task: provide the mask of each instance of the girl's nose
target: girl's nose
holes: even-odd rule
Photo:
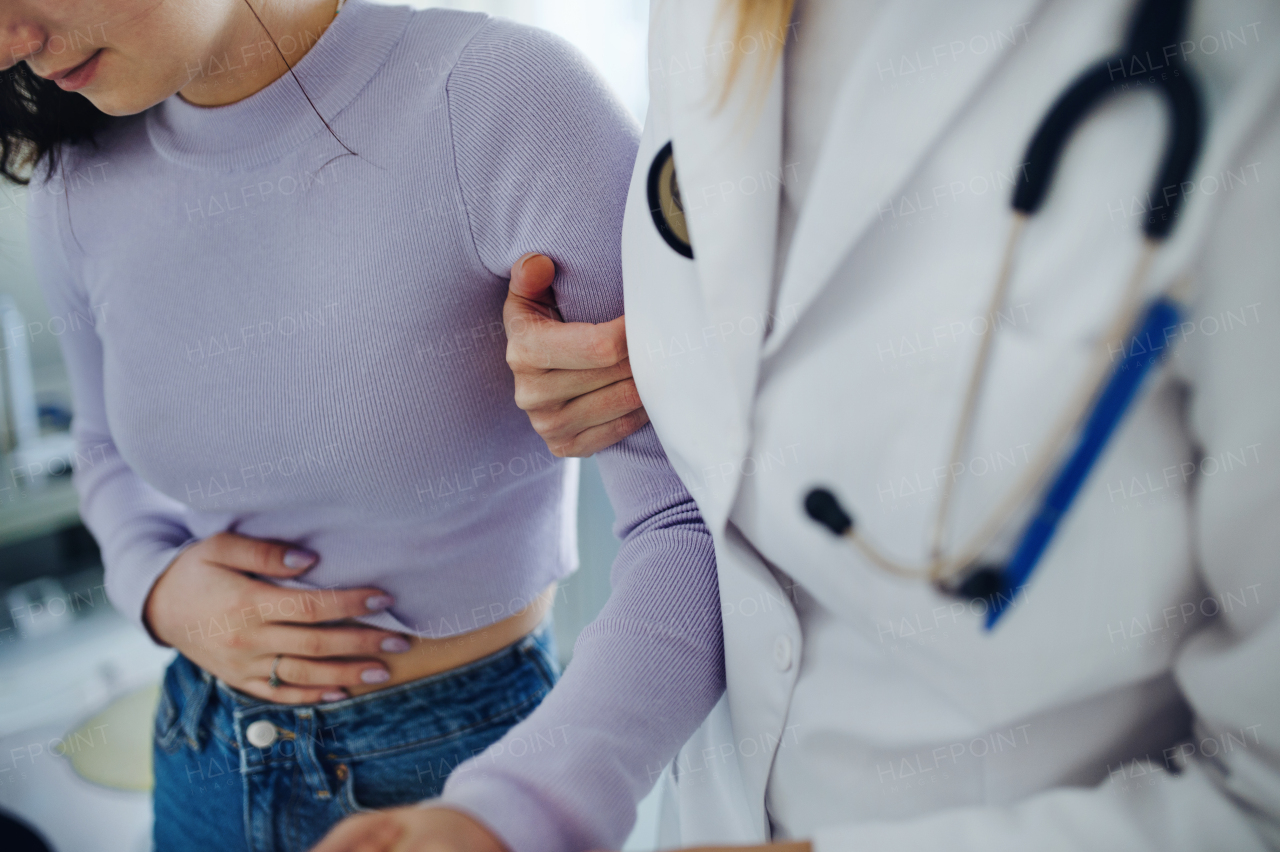
[[[30,21],[18,20],[5,21],[2,16],[0,20],[0,70],[7,70],[22,61],[39,53],[44,47],[46,35],[42,28]]]

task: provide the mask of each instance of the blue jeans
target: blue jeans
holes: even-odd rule
[[[366,810],[407,804],[438,795],[450,771],[495,741],[536,707],[559,677],[549,622],[514,645],[458,669],[342,701],[313,705],[287,705],[265,702],[231,689],[180,655],[168,668],[155,725],[154,760],[154,841],[157,852],[305,852],[342,818]],[[278,736],[271,745],[261,749],[247,742],[246,727],[260,720],[271,722]]]

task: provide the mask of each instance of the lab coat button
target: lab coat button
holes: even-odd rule
[[[791,639],[784,635],[780,635],[776,640],[773,654],[775,663],[779,671],[783,672],[787,671],[791,668],[793,656]]]
[[[264,749],[272,745],[278,737],[278,730],[271,722],[264,720],[259,720],[250,724],[246,730],[246,737],[250,744],[260,749]]]

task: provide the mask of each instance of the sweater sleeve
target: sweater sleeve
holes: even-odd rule
[[[612,571],[612,594],[598,619],[582,632],[563,678],[538,709],[493,747],[454,771],[439,802],[466,811],[485,823],[515,852],[566,852],[619,846],[635,821],[635,806],[724,691],[723,649],[713,541],[692,499],[670,465],[650,425],[597,456],[623,543]],[[623,313],[620,248],[623,211],[637,146],[637,127],[581,56],[563,42],[543,32],[496,21],[484,28],[462,55],[449,81],[448,100],[459,176],[478,255],[490,272],[506,277],[513,261],[531,249],[548,254],[557,264],[556,297],[565,320],[602,322]],[[530,741],[555,747],[525,749]]]
[[[114,443],[108,423],[104,391],[104,356],[100,330],[110,319],[110,304],[91,302],[75,272],[81,258],[65,235],[70,231],[66,196],[37,179],[32,184],[28,209],[28,233],[35,269],[56,327],[66,329],[59,334],[59,341],[72,392],[74,442],[73,479],[80,498],[80,515],[100,546],[105,572],[105,592],[114,606],[141,627],[144,603],[155,581],[193,537],[182,520],[183,506],[152,488],[128,466]]]

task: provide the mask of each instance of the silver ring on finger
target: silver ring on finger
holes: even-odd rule
[[[282,686],[282,682],[278,675],[277,670],[283,656],[282,654],[277,654],[272,665],[270,675],[268,681],[268,686],[274,689]]]

